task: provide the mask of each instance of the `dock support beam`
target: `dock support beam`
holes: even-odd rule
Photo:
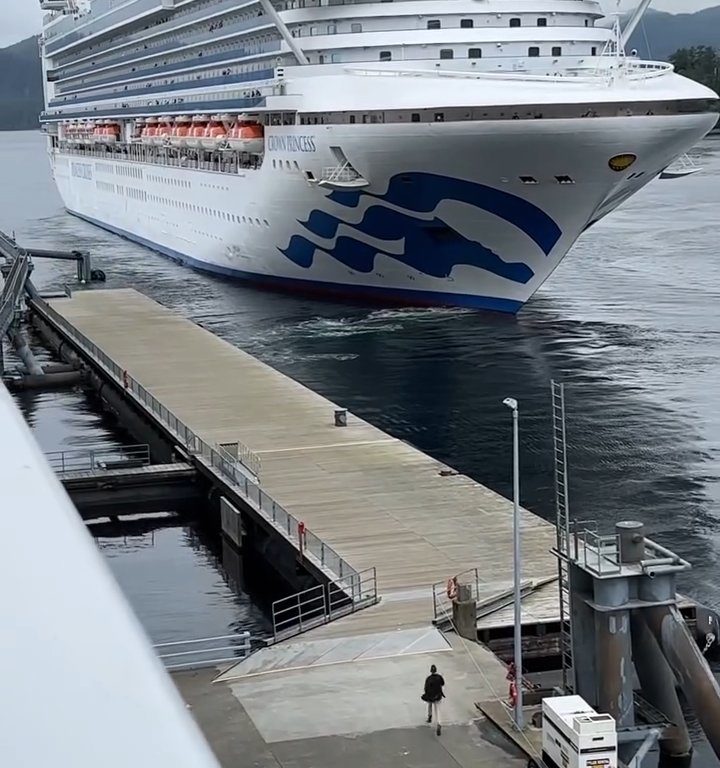
[[[644,610],[646,622],[657,640],[670,667],[673,671],[683,691],[688,698],[708,740],[716,755],[720,759],[720,689],[700,649],[692,637],[679,611],[676,606],[658,606]]]
[[[692,758],[692,745],[676,690],[676,681],[673,673],[659,646],[655,637],[646,624],[642,611],[633,611],[631,615],[631,625],[633,652],[633,658],[643,694],[648,701],[665,715],[671,724],[664,731],[659,740],[660,754],[660,765],[671,765],[675,768],[689,768]]]
[[[595,601],[598,606],[595,616],[597,668],[599,682],[598,695],[598,707],[600,711],[612,715],[619,726],[630,726],[634,724],[633,685],[631,644],[629,611],[621,607],[628,603],[628,582],[624,579],[603,581],[598,580],[595,584]]]
[[[16,327],[11,327],[8,332],[8,335],[11,339],[16,349],[18,355],[21,359],[29,373],[34,376],[41,376],[44,370],[36,360],[31,350],[24,332]]]

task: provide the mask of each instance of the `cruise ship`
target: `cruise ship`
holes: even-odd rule
[[[581,233],[651,181],[714,126],[713,91],[678,75],[668,63],[641,60],[624,52],[629,37],[651,0],[643,0],[627,21],[605,19],[600,3],[590,0],[40,0],[46,13],[41,43],[46,104],[42,116],[54,178],[68,212],[190,266],[279,288],[395,303],[462,306],[516,313],[552,273]]]

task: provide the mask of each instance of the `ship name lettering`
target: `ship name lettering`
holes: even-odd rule
[[[315,152],[316,148],[313,136],[303,135],[291,135],[277,135],[268,137],[268,147],[270,151],[303,152]]]

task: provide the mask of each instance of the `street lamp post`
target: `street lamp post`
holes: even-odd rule
[[[517,695],[515,706],[515,724],[519,731],[524,727],[523,717],[522,672],[522,661],[521,600],[521,562],[520,529],[520,515],[519,456],[519,432],[518,423],[519,417],[517,400],[513,398],[505,398],[502,403],[512,410],[513,426],[513,573],[514,599],[514,659]]]

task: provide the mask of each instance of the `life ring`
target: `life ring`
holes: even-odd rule
[[[446,587],[446,592],[449,599],[454,600],[457,596],[458,589],[457,585],[457,581],[455,577],[451,577],[453,578],[448,579]]]

